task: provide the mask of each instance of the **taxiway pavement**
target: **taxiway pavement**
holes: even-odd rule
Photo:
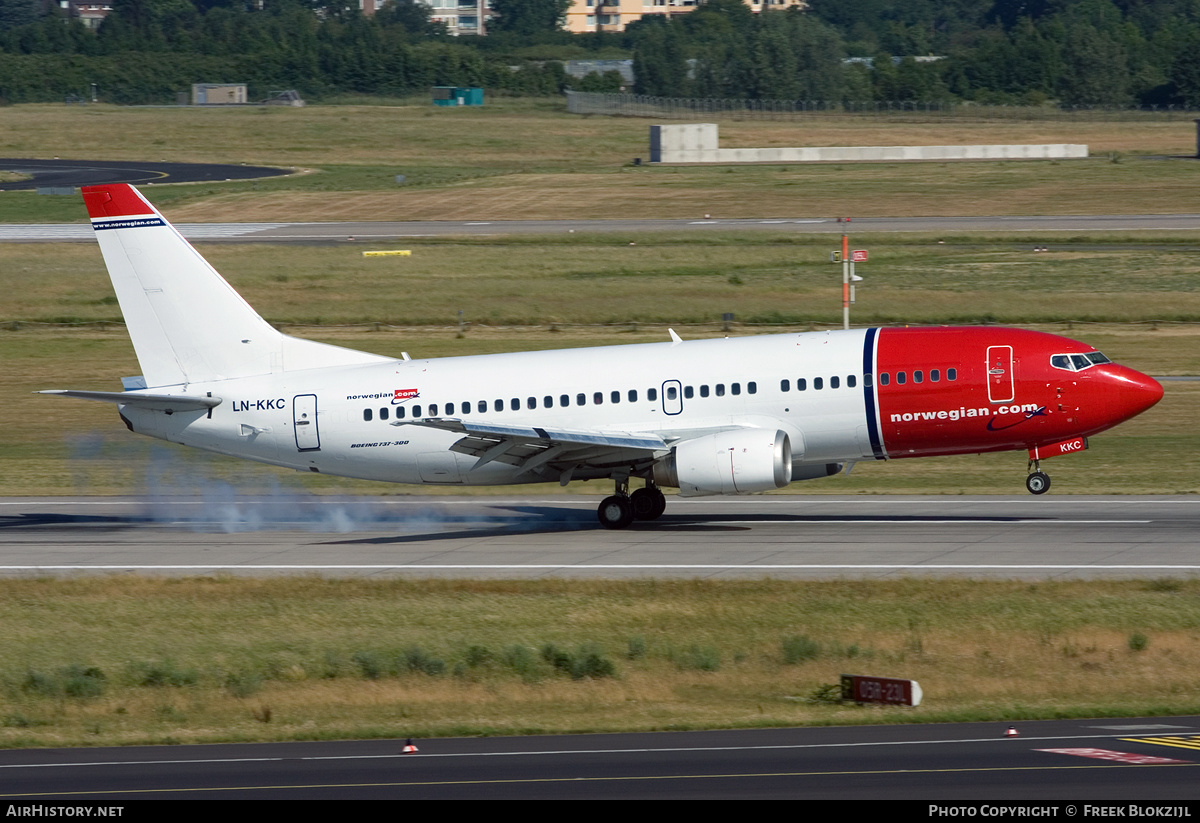
[[[537,234],[552,235],[568,233],[719,232],[763,231],[810,234],[909,232],[948,234],[964,232],[1036,232],[1191,231],[1200,229],[1200,214],[1154,215],[1031,216],[863,218],[844,223],[835,218],[813,217],[785,218],[657,220],[638,219],[507,221],[438,221],[306,223],[212,223],[174,224],[188,240],[215,242],[292,243],[381,242],[408,238],[461,236],[476,237]],[[90,224],[14,224],[0,226],[0,242],[95,242]]]

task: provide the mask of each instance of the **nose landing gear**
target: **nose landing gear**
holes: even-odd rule
[[[1027,490],[1032,494],[1037,495],[1043,494],[1050,489],[1051,481],[1049,475],[1040,470],[1039,460],[1031,460],[1029,466],[1033,471],[1028,474],[1026,481]]]

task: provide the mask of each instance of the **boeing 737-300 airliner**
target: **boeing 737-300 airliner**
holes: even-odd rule
[[[683,496],[748,494],[834,474],[857,461],[1015,450],[1029,451],[1027,489],[1040,495],[1050,486],[1039,460],[1087,448],[1087,438],[1138,414],[1160,401],[1163,388],[1152,378],[1118,364],[1084,343],[1044,333],[992,327],[880,328],[684,341],[674,333],[663,343],[419,360],[395,359],[286,336],[263,320],[133,186],[109,184],[81,190],[143,373],[118,392],[69,390],[46,392],[114,403],[130,431],[199,448],[303,471],[412,484],[491,485],[606,478],[615,481],[615,493],[599,505],[599,521],[609,529],[659,517],[667,505],[660,487],[676,487]],[[645,485],[629,492],[633,477]]]

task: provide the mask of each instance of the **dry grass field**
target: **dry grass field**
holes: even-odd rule
[[[8,639],[0,651],[0,747],[503,734],[833,724],[991,720],[1200,711],[1193,678],[1200,661],[1200,589],[1196,582],[822,582],[500,582],[94,578],[69,581],[0,581],[0,613]],[[844,672],[887,674],[919,680],[927,698],[918,709],[861,708],[828,702],[821,692]]]
[[[631,166],[634,157],[648,158],[648,119],[568,115],[561,101],[497,99],[478,109],[433,108],[424,100],[400,101],[402,105],[230,109],[82,107],[38,105],[7,107],[0,131],[0,152],[6,156],[260,164],[309,170],[308,174],[249,183],[155,187],[153,196],[171,219],[186,221],[276,220],[280,221],[593,218],[637,216],[679,219],[708,213],[722,217],[940,215],[1200,212],[1200,163],[1166,158],[1194,154],[1194,124],[1188,120],[1145,119],[1134,122],[961,120],[931,116],[925,120],[819,114],[796,122],[738,121],[721,123],[722,146],[768,146],[1041,143],[1087,143],[1092,160],[985,163],[656,168]],[[0,193],[0,221],[82,220],[76,205],[27,193]],[[408,176],[404,187],[393,184],[396,173]]]

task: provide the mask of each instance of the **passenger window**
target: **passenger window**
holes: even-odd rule
[[[406,411],[405,407],[401,406],[396,408],[396,418],[401,419],[405,417]]]
[[[873,377],[872,373],[865,373],[863,382],[865,388],[869,388],[873,386]]]
[[[918,384],[923,383],[924,376],[922,370],[915,370],[913,376],[914,383]]]
[[[518,411],[520,408],[520,402],[519,398],[510,398],[510,410],[514,411]]]
[[[379,409],[379,416],[380,420],[387,420],[389,416],[389,409],[386,407],[384,407]]]
[[[906,372],[897,372],[896,379],[898,385],[904,385],[907,381],[907,377]]]
[[[837,376],[831,376],[830,381],[830,389],[838,389],[840,386],[840,378]]]
[[[807,391],[807,379],[801,378],[796,380],[796,385],[797,391]]]
[[[570,403],[569,399],[569,395],[564,394],[560,396],[559,401],[560,407],[568,407]]]
[[[725,384],[716,384],[715,389],[716,396],[720,397],[725,395]]]
[[[447,416],[452,416],[454,413],[454,403],[447,403],[445,408],[445,412]]]
[[[656,402],[658,398],[658,394],[657,389],[653,388],[647,389],[647,396],[649,401]]]
[[[708,397],[710,393],[710,389],[708,385],[700,385],[700,397],[704,398]]]
[[[612,403],[616,404],[621,402],[621,397],[619,391],[613,390],[610,394],[610,399]]]
[[[790,391],[790,381],[787,379],[782,379],[780,382],[780,388],[781,392],[786,392]]]
[[[363,410],[363,418],[365,422],[370,422],[373,418],[373,410],[368,408]]]
[[[435,404],[430,404],[428,411],[428,415],[431,417],[437,417],[438,413],[438,406]]]
[[[819,377],[815,377],[813,381],[813,386],[814,390],[823,390],[823,378]]]
[[[498,412],[502,412],[504,409],[504,403],[502,399],[496,399],[493,404],[494,411]]]
[[[603,403],[603,392],[595,392],[593,396],[593,404],[599,405]]]
[[[479,413],[487,413],[487,405],[486,401],[477,401],[477,409]]]
[[[666,390],[666,398],[673,401],[678,399],[678,392],[676,386],[669,386]]]
[[[693,398],[694,394],[694,390],[692,386],[685,386],[684,389],[684,396],[687,400]]]
[[[947,379],[950,381],[955,381],[957,378],[957,370],[954,368],[948,368],[947,371]]]
[[[553,407],[553,396],[544,396],[543,401],[543,407],[548,409]]]
[[[736,396],[741,394],[741,388],[740,383],[732,383],[731,386],[731,394]]]
[[[576,405],[581,406],[586,405],[586,395],[583,393],[578,393],[576,396]]]
[[[526,408],[532,410],[537,408],[537,399],[534,397],[528,397],[526,401]]]
[[[629,402],[637,402],[638,398],[638,394],[637,390],[628,390],[628,398]]]
[[[879,382],[880,386],[888,386],[890,382],[890,377],[889,373],[881,373],[879,376]]]
[[[932,369],[930,372],[930,382],[940,382],[940,370],[936,369]]]
[[[850,388],[856,388],[856,375],[847,375],[847,386]]]
[[[757,390],[757,383],[752,381],[747,384],[747,390],[749,394],[756,394]]]
[[[412,414],[413,418],[417,418],[421,417],[421,411],[422,407],[420,405],[416,405],[412,407]]]

